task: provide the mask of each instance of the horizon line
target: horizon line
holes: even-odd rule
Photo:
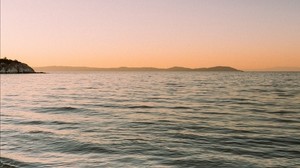
[[[203,67],[198,67],[194,68],[192,67],[178,66],[178,65],[166,67],[145,66],[126,66],[108,67],[104,67],[86,66],[66,65],[47,65],[45,66],[32,66],[35,68],[46,68],[55,67],[74,68],[84,68],[103,69],[108,69],[127,68],[145,68],[162,69],[181,68],[189,69],[193,70],[194,69],[207,68],[222,67],[226,67],[233,68],[238,70],[247,71],[300,71],[300,65],[299,67],[295,66],[291,67],[285,66],[267,67],[263,68],[254,68],[256,69],[250,68],[252,69],[246,68],[242,68],[240,69],[232,66],[224,65],[209,66]]]
[[[229,66],[221,66],[207,67],[201,68],[203,67],[195,68],[191,68],[179,66],[175,66],[166,68],[148,67],[129,67],[123,66],[119,67],[107,68],[95,67],[75,66],[45,66],[43,67],[34,67],[35,69],[53,71],[68,71],[72,70],[77,71],[83,70],[81,71],[100,71],[115,70],[120,71],[118,70],[125,71],[139,71],[137,70],[146,71],[243,71]]]

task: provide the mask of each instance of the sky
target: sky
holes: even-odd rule
[[[16,59],[34,67],[58,65],[57,66],[115,67],[125,66],[132,67],[151,67],[166,68],[174,66],[182,66],[191,68],[216,66],[220,65],[233,67],[241,69],[258,69],[276,67],[300,67],[300,0],[1,0],[1,58],[6,57],[12,59]]]

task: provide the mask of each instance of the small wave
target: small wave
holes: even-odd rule
[[[48,121],[22,121],[24,122],[20,122],[17,124],[30,125],[66,125],[73,124],[75,123],[60,121],[50,121],[52,122]]]
[[[53,133],[48,131],[34,130],[35,131],[31,131],[28,133],[35,134],[55,134]]]
[[[37,167],[33,165],[29,165],[28,163],[21,162],[13,159],[2,157],[0,155],[0,167],[3,168],[11,168],[26,167]]]
[[[50,123],[57,125],[63,125],[74,124],[76,123],[62,121],[54,121]]]
[[[105,104],[107,105],[102,104],[98,104],[93,106],[108,108],[115,108],[122,109],[126,108],[131,109],[167,109],[186,110],[193,109],[193,108],[185,106],[175,106],[171,107],[163,106],[157,106],[141,105],[117,105]]]
[[[59,151],[65,153],[73,153],[71,154],[78,153],[82,153],[80,154],[87,153],[103,153],[112,154],[118,152],[111,149],[110,149],[106,146],[105,146],[98,144],[90,143],[86,143],[70,140],[66,141],[62,140],[64,141],[57,141],[52,144],[54,148]]]
[[[39,111],[46,112],[75,112],[81,110],[78,108],[68,106],[64,107],[46,107],[38,109]]]
[[[259,145],[275,145],[280,146],[295,145],[300,145],[300,140],[299,138],[289,137],[266,137],[264,138],[260,137],[252,138],[245,136],[244,137],[238,136],[233,136],[230,138],[237,140],[244,142],[244,143],[252,146]]]
[[[104,105],[105,104],[95,104],[94,106],[98,107],[109,108],[120,108],[120,106],[108,104]]]
[[[2,163],[0,160],[0,167],[3,168],[15,168],[17,167],[8,163]]]
[[[281,110],[277,111],[267,112],[265,113],[276,114],[282,115],[289,114],[296,114],[299,112],[293,111],[288,111]]]
[[[276,122],[290,123],[297,123],[295,124],[299,123],[299,121],[294,119],[282,119],[276,118],[278,119],[271,119],[274,120]]]
[[[215,115],[237,115],[233,113],[232,113],[218,112],[200,112],[204,114]]]
[[[175,83],[166,83],[167,86],[177,86],[179,84]]]
[[[140,125],[154,125],[157,123],[151,122],[131,122],[131,124],[142,126]]]
[[[170,107],[170,109],[193,109],[193,108],[185,106],[177,106],[173,107]]]
[[[257,167],[255,164],[243,162],[241,161],[221,160],[203,160],[197,159],[179,158],[181,159],[172,160],[168,160],[164,161],[165,166],[166,165],[169,165],[177,167],[204,167],[208,168],[221,167],[240,168],[253,167]]]
[[[66,88],[55,88],[52,90],[66,90]]]
[[[136,106],[129,106],[126,108],[135,109],[145,109],[154,108],[156,107],[143,105],[138,105]]]
[[[77,108],[71,107],[57,107],[59,108],[54,108],[52,109],[61,110],[77,110]]]
[[[19,124],[28,125],[42,125],[46,123],[42,121],[22,121],[24,122],[19,122]]]
[[[268,159],[277,158],[278,156],[274,153],[267,153],[265,152],[252,149],[248,149],[241,147],[235,147],[235,148],[223,146],[221,148],[221,146],[217,148],[213,148],[209,147],[207,149],[230,154],[237,155],[249,156],[261,158]]]
[[[82,89],[91,90],[98,89],[95,87],[85,87]]]
[[[292,119],[282,118],[264,118],[266,119],[261,119],[259,120],[266,121],[271,121],[275,123],[296,123],[296,124],[300,122],[296,119]]]

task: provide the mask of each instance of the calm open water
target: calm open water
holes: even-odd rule
[[[85,72],[80,73],[59,73],[15,75],[1,75],[1,148],[0,167],[121,167],[228,167],[232,168],[255,167],[300,167],[300,73],[245,73],[197,72]]]

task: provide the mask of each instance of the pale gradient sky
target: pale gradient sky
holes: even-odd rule
[[[207,67],[219,65],[232,66],[241,69],[257,69],[273,67],[300,67],[300,0],[1,0],[1,56],[19,60],[35,67],[53,65],[104,67],[117,67],[121,66],[140,67],[148,66],[165,68],[173,66],[198,67]]]

